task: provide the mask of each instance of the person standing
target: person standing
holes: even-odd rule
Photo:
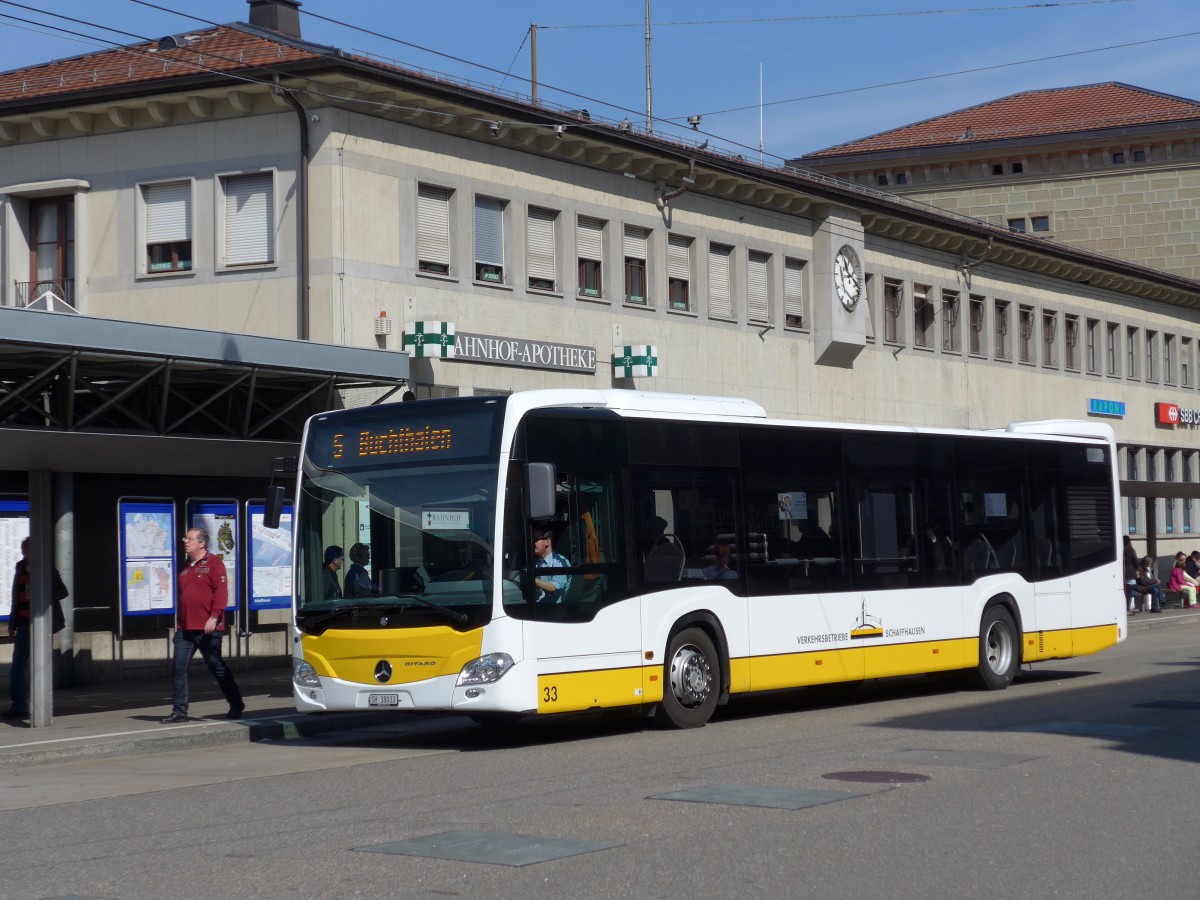
[[[227,576],[223,561],[208,552],[209,536],[204,528],[190,528],[183,540],[188,561],[179,577],[179,606],[173,643],[174,657],[173,705],[171,714],[162,720],[162,725],[188,721],[188,666],[197,649],[229,704],[227,719],[239,719],[245,707],[241,693],[229,669],[222,659],[221,646],[228,595]]]
[[[29,717],[28,672],[31,644],[30,565],[30,552],[31,540],[27,536],[20,545],[22,557],[16,564],[12,590],[12,602],[8,627],[9,636],[14,639],[14,643],[10,673],[10,708],[0,716],[7,720],[23,719]],[[68,596],[68,591],[57,570],[53,568],[51,601],[56,611],[60,602]],[[59,630],[57,620],[54,631]]]
[[[1123,565],[1128,611],[1128,615],[1136,615],[1139,611],[1139,604],[1138,599],[1139,593],[1136,589],[1140,565],[1139,559],[1129,536],[1125,535],[1123,539]]]
[[[325,549],[322,576],[322,591],[324,599],[329,600],[341,599],[343,595],[342,588],[337,575],[343,563],[344,555],[342,548],[336,545],[331,545]]]

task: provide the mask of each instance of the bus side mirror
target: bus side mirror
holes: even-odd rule
[[[555,476],[555,466],[550,463],[529,462],[524,466],[526,509],[526,518],[530,520],[544,520],[553,518],[556,511]]]
[[[284,485],[273,485],[268,486],[266,493],[263,526],[270,529],[275,529],[279,527],[286,489]]]

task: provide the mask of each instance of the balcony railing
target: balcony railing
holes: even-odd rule
[[[75,302],[74,279],[51,279],[45,280],[22,282],[15,282],[15,306],[22,308],[32,307],[54,311],[77,311]]]

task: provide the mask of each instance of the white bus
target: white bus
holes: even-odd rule
[[[459,711],[478,720],[620,708],[644,708],[678,727],[701,727],[719,704],[738,694],[910,674],[963,670],[985,689],[1006,688],[1022,664],[1092,653],[1124,640],[1127,624],[1119,555],[1117,474],[1113,431],[1101,423],[1066,421],[1015,424],[1002,431],[977,432],[776,420],[751,401],[625,391],[546,390],[511,395],[398,403],[317,415],[306,426],[296,488],[293,671],[295,704],[300,711],[394,709]]]

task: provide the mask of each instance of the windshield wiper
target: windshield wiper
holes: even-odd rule
[[[378,603],[356,603],[341,606],[326,612],[301,618],[302,614],[298,615],[298,624],[303,628],[314,628],[341,615],[348,613],[377,612],[384,613],[406,608],[405,604],[395,603],[382,604]],[[439,612],[451,619],[460,623],[465,623],[469,620],[466,614],[433,602],[414,594],[405,594],[397,596],[397,600],[412,601]]]

